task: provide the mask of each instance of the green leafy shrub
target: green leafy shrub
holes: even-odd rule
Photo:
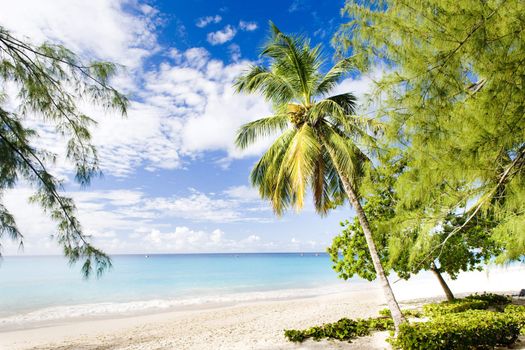
[[[416,309],[405,309],[401,311],[405,317],[409,317],[420,318],[423,316],[422,312]],[[391,313],[389,309],[387,308],[386,308],[379,311],[379,315],[386,317],[391,317]]]
[[[349,341],[358,337],[369,335],[373,331],[393,330],[393,322],[391,318],[383,317],[376,318],[360,319],[355,320],[344,318],[334,323],[329,323],[319,326],[315,326],[305,330],[285,330],[285,337],[292,342],[302,342],[308,338],[312,338],[317,341],[318,341],[324,338],[330,338],[345,341]]]
[[[512,305],[507,305],[504,311],[504,312],[507,316],[508,317],[513,319],[520,324],[521,328],[521,334],[525,334],[525,305],[514,305],[510,304]]]
[[[496,346],[507,346],[515,342],[519,335],[522,324],[514,317],[509,317],[504,313],[482,310],[470,310],[459,313],[450,313],[437,316],[426,322],[406,323],[401,325],[397,338],[390,341],[395,348],[406,350],[432,350],[476,349],[490,348]]]
[[[507,306],[506,307],[504,311],[504,312],[510,314],[521,314],[525,315],[525,305],[514,305],[512,304]]]
[[[477,294],[478,293],[467,296],[463,299],[470,300],[480,300],[488,302],[490,307],[502,305],[506,305],[511,303],[511,298],[508,296],[497,294],[489,293]]]
[[[470,299],[458,299],[451,302],[447,301],[439,303],[435,303],[427,304],[423,306],[423,314],[430,317],[434,317],[448,314],[455,313],[463,312],[469,310],[486,310],[489,306],[489,302],[484,300]]]

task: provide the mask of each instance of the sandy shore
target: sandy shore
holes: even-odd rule
[[[344,317],[367,317],[376,315],[378,310],[384,307],[382,293],[375,288],[368,291],[353,292],[301,299],[259,302],[214,309],[164,313],[118,319],[83,321],[62,325],[25,330],[5,332],[0,334],[0,348],[12,350],[23,349],[117,349],[121,350],[158,349],[357,349],[384,348],[386,334],[377,334],[373,337],[362,338],[351,344],[338,342],[306,342],[300,345],[292,344],[284,339],[283,330],[289,328],[303,328],[326,322],[332,322]]]
[[[387,349],[386,332],[358,339],[351,343],[328,341],[317,342],[309,341],[299,345],[286,341],[283,335],[283,329],[299,329],[337,320],[343,317],[354,318],[375,316],[380,309],[386,307],[382,291],[372,282],[369,289],[357,291],[350,286],[348,292],[311,297],[274,301],[253,302],[217,308],[186,311],[174,311],[155,314],[120,318],[67,322],[39,328],[0,332],[0,350],[52,349],[57,350],[79,350],[110,349],[114,350],[205,349],[243,350],[248,349]],[[449,281],[452,289],[459,295],[469,292],[498,291],[515,291],[522,287],[524,268],[494,270],[488,274],[484,272],[467,274],[458,281]],[[412,299],[418,299],[419,303],[444,296],[435,280],[415,281],[394,283],[394,290],[404,307]]]

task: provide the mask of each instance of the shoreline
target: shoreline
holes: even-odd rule
[[[312,297],[304,297],[273,301],[254,301],[202,309],[168,311],[145,315],[124,316],[100,319],[82,320],[27,329],[0,332],[0,349],[19,350],[93,350],[97,349],[128,350],[172,349],[231,349],[235,350],[248,349],[260,350],[281,349],[285,350],[300,349],[310,350],[325,349],[385,349],[389,345],[385,342],[389,332],[377,332],[370,336],[356,339],[351,343],[328,340],[317,342],[310,340],[300,344],[291,343],[284,338],[284,329],[302,329],[328,322],[334,322],[344,317],[353,318],[364,318],[376,316],[379,310],[387,307],[381,290],[378,286],[371,287],[365,291],[352,291]],[[400,302],[401,308],[411,308],[425,303],[446,300],[442,294],[431,297],[404,300]],[[457,293],[460,297],[466,293]]]
[[[105,349],[110,350],[190,349],[259,350],[282,349],[383,349],[389,346],[384,342],[389,332],[380,332],[368,337],[356,339],[352,343],[331,341],[312,342],[308,341],[299,345],[287,341],[284,337],[284,329],[303,329],[344,318],[363,318],[376,316],[378,311],[386,306],[382,292],[377,283],[353,284],[349,282],[343,291],[318,295],[291,295],[287,298],[256,300],[246,300],[219,304],[191,305],[186,309],[162,310],[146,314],[125,315],[121,314],[95,319],[85,317],[77,319],[67,319],[63,321],[31,328],[25,325],[23,329],[0,330],[0,350],[86,350]],[[507,268],[494,268],[488,271],[466,273],[455,281],[446,279],[456,296],[484,292],[517,293],[523,286],[524,266]],[[409,308],[428,302],[446,299],[436,279],[415,278],[411,280],[392,283],[393,289],[402,307]]]
[[[298,349],[297,345],[286,341],[282,332],[287,328],[304,328],[316,324],[335,321],[343,317],[369,317],[375,315],[379,309],[385,306],[380,289],[374,288],[366,291],[354,291],[311,297],[304,297],[273,301],[255,301],[220,307],[179,311],[168,311],[154,314],[93,320],[78,320],[64,324],[58,324],[36,328],[0,332],[0,349],[20,350],[31,349],[138,349],[243,349]],[[310,349],[303,344],[301,348]]]
[[[339,283],[322,286],[288,289],[231,293],[213,296],[202,296],[190,298],[156,299],[119,302],[108,302],[54,306],[42,308],[0,318],[0,334],[7,332],[28,329],[47,327],[63,324],[69,322],[103,320],[144,316],[166,313],[219,309],[226,307],[263,302],[283,301],[299,299],[308,299],[328,295],[332,295],[365,290],[370,287],[370,283],[359,282],[346,284]],[[48,318],[37,318],[42,315]]]
[[[218,308],[246,303],[265,301],[277,301],[311,297],[365,290],[377,287],[376,283],[356,279],[347,281],[340,280],[336,283],[306,286],[294,288],[280,288],[274,289],[231,292],[224,292],[211,290],[206,294],[187,295],[182,297],[143,299],[124,301],[113,301],[95,302],[82,304],[56,305],[38,308],[0,316],[0,333],[16,330],[51,326],[81,320],[94,320],[109,319],[121,317],[130,317],[175,311],[186,311]],[[472,291],[474,286],[479,287],[474,289],[481,292],[521,290],[525,285],[518,284],[525,272],[525,265],[517,265],[508,267],[501,267],[493,266],[485,271],[475,271],[462,274],[458,280],[445,279],[454,293],[459,294]],[[433,276],[429,274],[415,276],[409,280],[397,280],[395,276],[390,277],[392,287],[397,298],[401,301],[422,298],[430,298],[441,294],[441,288]]]

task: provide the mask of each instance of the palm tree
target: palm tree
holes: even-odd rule
[[[397,330],[404,319],[379,259],[369,223],[361,205],[357,191],[359,179],[363,174],[364,166],[369,160],[356,145],[358,141],[369,138],[370,120],[354,115],[356,100],[353,94],[349,93],[325,97],[351,68],[350,59],[339,60],[325,75],[320,72],[323,62],[319,46],[311,47],[308,40],[302,37],[292,37],[284,34],[270,21],[271,35],[260,56],[270,61],[269,67],[253,66],[235,81],[236,92],[259,93],[272,103],[275,114],[243,125],[238,132],[236,140],[237,147],[244,149],[259,139],[280,133],[274,142],[255,165],[251,173],[251,183],[259,189],[261,197],[270,200],[277,215],[292,206],[299,210],[303,207],[305,194],[310,187],[317,212],[323,215],[346,197],[354,208],[365,235],[369,250]]]

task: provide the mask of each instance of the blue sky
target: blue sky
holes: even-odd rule
[[[243,153],[234,147],[233,141],[236,129],[244,123],[264,116],[271,112],[270,106],[259,96],[243,96],[232,93],[231,83],[249,64],[257,63],[259,50],[267,34],[269,20],[274,21],[283,31],[307,34],[314,43],[324,43],[327,60],[331,61],[333,52],[329,45],[332,35],[342,21],[339,13],[344,1],[271,0],[258,5],[247,1],[170,1],[98,0],[90,1],[56,0],[51,1],[21,0],[7,4],[0,14],[0,24],[18,35],[25,36],[38,43],[48,40],[66,45],[84,58],[108,60],[124,66],[112,83],[130,96],[131,103],[127,119],[89,106],[81,107],[99,122],[92,136],[98,148],[104,177],[96,180],[88,189],[81,189],[72,181],[71,166],[64,158],[64,140],[56,136],[47,126],[29,117],[28,121],[41,130],[36,142],[59,155],[53,170],[65,180],[67,190],[76,201],[83,226],[99,246],[112,253],[300,251],[324,251],[334,234],[340,231],[339,222],[353,215],[349,207],[342,207],[325,218],[318,217],[309,202],[301,213],[290,212],[280,219],[275,218],[268,203],[260,200],[256,191],[249,186],[248,178],[251,167],[271,140],[265,140]],[[26,236],[25,254],[52,254],[60,251],[50,237],[54,226],[38,208],[27,203],[31,189],[23,183],[5,196],[6,205],[13,212]],[[334,92],[352,91],[361,97],[371,86],[371,77],[348,77]],[[7,243],[3,253],[17,254],[16,246]]]

